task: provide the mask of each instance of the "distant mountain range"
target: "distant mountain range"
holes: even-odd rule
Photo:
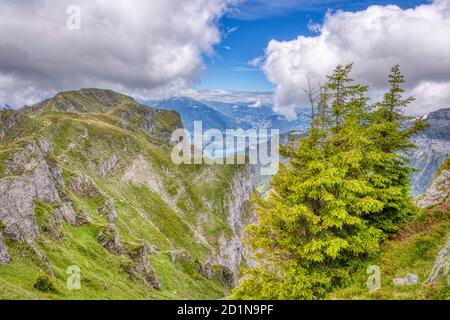
[[[194,121],[202,121],[204,130],[215,128],[220,130],[241,128],[243,129],[256,128],[279,129],[281,134],[293,131],[304,131],[309,125],[309,111],[300,111],[298,114],[298,119],[291,121],[273,111],[271,104],[263,104],[259,102],[251,103],[233,103],[214,101],[200,101],[184,97],[178,97],[157,101],[148,101],[146,104],[160,109],[173,110],[177,111],[180,115],[185,128],[192,132]]]
[[[189,98],[171,98],[156,102],[152,105],[159,109],[172,110],[177,111],[181,116],[184,128],[192,132],[194,127],[194,121],[202,121],[203,126],[203,130],[214,129],[224,130],[227,128],[233,128],[236,126],[235,119],[228,117],[203,103]]]
[[[310,123],[309,112],[305,110],[298,113],[298,119],[291,121],[273,111],[271,104],[252,103],[234,103],[214,101],[200,101],[183,97],[179,97],[146,103],[159,109],[176,110],[180,115],[185,128],[193,132],[193,121],[203,121],[203,130],[214,128],[222,130],[227,129],[241,128],[245,129],[252,128],[258,128],[279,129],[282,137],[287,133],[295,131],[302,132],[308,128]],[[430,127],[426,130],[413,138],[413,143],[418,147],[410,151],[407,157],[410,161],[410,165],[417,170],[411,177],[412,195],[417,196],[424,192],[430,184],[436,170],[450,155],[450,108],[431,112],[427,117]]]

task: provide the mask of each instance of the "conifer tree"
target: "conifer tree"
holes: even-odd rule
[[[283,299],[311,299],[324,297],[329,290],[346,282],[352,270],[364,258],[377,254],[384,233],[372,226],[366,217],[381,212],[384,203],[376,198],[376,190],[371,184],[369,172],[374,161],[378,159],[377,147],[367,138],[367,122],[370,115],[367,111],[366,87],[354,84],[350,77],[351,65],[337,67],[333,74],[329,76],[318,105],[318,113],[307,135],[300,139],[298,150],[282,150],[283,155],[291,157],[289,166],[282,166],[280,171],[272,180],[273,191],[265,198],[255,198],[259,223],[248,227],[248,240],[256,254],[260,267],[248,270],[244,281],[233,293],[234,298]]]
[[[425,121],[404,115],[405,109],[414,99],[403,97],[404,90],[401,86],[404,80],[398,66],[394,66],[389,77],[390,88],[381,101],[370,106],[366,95],[367,87],[355,83],[350,77],[352,64],[336,68],[320,91],[320,99],[308,133],[300,139],[297,149],[283,148],[280,153],[290,158],[289,166],[281,166],[281,170],[272,180],[273,191],[265,198],[255,197],[256,210],[259,220],[258,224],[249,226],[247,240],[253,249],[260,266],[246,271],[246,275],[241,285],[233,291],[233,298],[284,299],[312,299],[324,297],[330,290],[345,283],[353,270],[368,257],[377,255],[382,242],[390,232],[395,231],[399,223],[413,211],[409,192],[409,178],[411,170],[402,154],[412,148],[411,137],[426,127]]]
[[[403,155],[415,146],[411,143],[411,137],[427,127],[424,120],[405,115],[406,109],[410,103],[414,101],[414,97],[402,97],[405,91],[401,86],[405,81],[398,65],[394,65],[389,76],[390,89],[384,96],[383,100],[373,106],[374,110],[371,114],[369,135],[372,140],[378,146],[381,157],[374,167],[374,171],[371,177],[372,183],[379,189],[378,198],[385,203],[383,211],[379,214],[369,218],[375,225],[387,232],[395,232],[398,228],[398,224],[410,215],[414,210],[410,195],[410,176],[413,170],[408,167],[407,159]]]

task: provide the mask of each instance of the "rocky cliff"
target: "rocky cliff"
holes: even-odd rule
[[[414,196],[418,196],[428,188],[433,178],[435,172],[439,167],[450,155],[450,108],[439,110],[431,113],[427,116],[427,120],[430,126],[426,131],[414,137],[412,142],[418,147],[412,151],[408,157],[410,161],[410,165],[417,170],[412,176],[411,181],[412,189]]]
[[[437,256],[434,264],[429,276],[424,283],[431,284],[440,276],[444,276],[448,284],[450,284],[450,238],[448,238],[445,244]]]
[[[443,204],[450,200],[450,170],[446,169],[440,171],[432,182],[430,186],[416,201],[416,205],[422,208],[427,208]]]
[[[139,104],[131,98],[108,90],[85,89],[78,91],[61,93],[41,103],[17,111],[7,110],[0,112],[0,285],[0,298],[153,298],[199,298],[206,299],[223,297],[239,278],[239,267],[250,262],[241,239],[244,226],[255,219],[248,201],[254,189],[252,168],[247,166],[189,165],[174,165],[170,158],[171,145],[169,138],[172,131],[182,126],[177,112],[153,109]],[[81,290],[70,291],[66,286],[67,272],[74,266],[82,271]],[[54,282],[52,292],[44,292],[34,288],[36,279]]]
[[[256,222],[256,218],[250,201],[251,197],[255,191],[255,166],[248,166],[243,170],[239,171],[235,174],[231,183],[230,193],[227,200],[228,216],[228,223],[231,228],[231,233],[222,235],[219,239],[219,250],[217,255],[212,259],[216,263],[224,265],[230,269],[233,275],[233,286],[238,285],[240,267],[244,265],[250,266],[255,265],[249,250],[242,240],[245,235],[244,228],[248,225]]]

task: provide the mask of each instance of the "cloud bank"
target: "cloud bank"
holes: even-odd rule
[[[274,102],[273,92],[261,92],[239,91],[235,91],[219,89],[205,90],[200,90],[188,89],[180,91],[178,95],[181,96],[189,97],[196,100],[205,101],[216,101],[230,103],[246,103],[252,106],[258,108],[263,106],[261,105],[272,105]]]
[[[191,0],[187,1],[171,0],[57,0],[29,0],[25,1],[9,0],[1,0],[0,5],[2,16],[0,20],[0,102],[20,106],[24,103],[29,103],[60,90],[75,89],[82,87],[105,87],[133,94],[138,97],[156,93],[160,94],[169,93],[190,85],[204,66],[202,60],[203,55],[212,53],[214,45],[220,41],[221,35],[217,25],[217,19],[221,17],[235,0]],[[69,5],[77,5],[81,10],[81,29],[75,30],[67,28],[67,21],[70,16],[67,12]]]
[[[274,110],[290,118],[296,118],[296,107],[308,105],[302,88],[307,88],[307,76],[316,81],[324,81],[324,76],[332,71],[337,64],[354,63],[353,78],[365,84],[371,85],[371,96],[377,96],[386,86],[387,76],[391,65],[399,64],[406,78],[408,93],[413,95],[418,99],[411,108],[410,113],[421,114],[444,107],[450,107],[450,0],[435,0],[431,3],[411,9],[402,9],[395,5],[381,6],[370,6],[365,10],[357,12],[328,12],[317,36],[299,36],[296,40],[282,42],[273,40],[268,44],[262,67],[268,79],[276,86],[275,103]]]

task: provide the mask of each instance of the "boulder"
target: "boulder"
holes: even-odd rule
[[[125,270],[129,273],[132,278],[142,279],[146,285],[151,286],[159,291],[161,289],[161,285],[157,277],[156,273],[154,269],[150,264],[148,260],[148,255],[151,249],[147,244],[143,244],[133,250],[129,255],[132,262],[126,266],[125,265]]]
[[[406,277],[404,278],[394,278],[393,281],[394,286],[398,286],[396,287],[403,286],[409,286],[417,284],[419,280],[419,278],[418,276],[414,274],[408,273]]]
[[[117,211],[116,213],[114,202],[113,203],[112,199],[108,199],[105,203],[103,207],[98,210],[102,213],[102,214],[106,216],[108,223],[112,223],[116,220],[117,216]]]
[[[206,278],[210,280],[217,279],[225,286],[231,288],[235,286],[235,276],[231,269],[225,266],[217,264],[213,264],[213,263],[209,261],[199,266],[199,272]]]
[[[435,263],[429,276],[425,282],[427,284],[431,284],[435,279],[441,275],[444,275],[446,278],[448,283],[450,284],[450,238],[448,238],[444,246],[439,253],[435,261]]]
[[[120,238],[118,230],[116,226],[112,223],[102,231],[98,234],[97,239],[102,246],[111,253],[115,255],[119,255],[120,256],[124,254],[124,251],[120,241]]]
[[[61,206],[55,210],[55,216],[56,216],[58,220],[63,220],[69,223],[73,226],[74,226],[78,225],[77,221],[77,217],[70,202],[64,202]]]
[[[417,207],[426,208],[434,206],[439,205],[447,201],[450,197],[450,170],[443,170],[439,175],[439,176],[435,178],[430,186],[424,194],[423,194],[417,199],[416,203]]]

